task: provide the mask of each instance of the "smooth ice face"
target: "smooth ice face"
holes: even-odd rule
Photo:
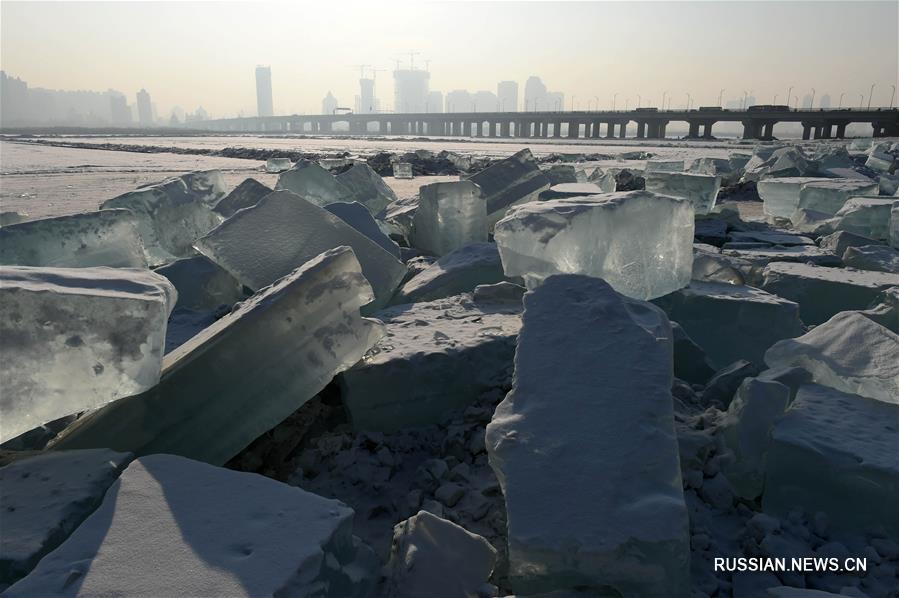
[[[352,192],[352,200],[364,205],[373,215],[377,214],[389,204],[397,199],[396,194],[371,167],[364,163],[356,162],[347,170],[337,175],[336,179]]]
[[[137,217],[131,211],[122,209],[112,209],[44,219],[28,221],[0,228],[0,264],[51,267],[90,267],[97,266],[146,268],[148,263],[144,248],[137,228]]]
[[[386,304],[404,275],[406,266],[363,234],[333,214],[288,191],[279,191],[266,196],[254,207],[241,210],[196,243],[197,249],[229,272],[243,284],[252,289],[258,290],[273,283],[323,252],[345,244],[352,247],[365,275],[375,292],[375,308]]]
[[[553,274],[576,273],[603,278],[619,292],[633,298],[650,299],[664,295],[687,285],[691,277],[693,253],[694,211],[690,202],[645,191],[633,191],[598,196],[529,203],[513,209],[496,225],[495,236],[506,275],[523,277],[528,287],[533,288]]]
[[[808,177],[773,177],[763,179],[757,182],[757,191],[763,202],[763,209],[765,214],[772,217],[784,219],[790,219],[799,204],[801,186],[806,183],[827,180],[822,178]]]
[[[326,205],[325,209],[339,218],[356,230],[363,234],[383,249],[400,260],[400,251],[398,245],[393,241],[381,230],[371,213],[363,204],[354,201],[349,203],[345,202],[338,202]]]
[[[799,203],[797,207],[808,209],[829,214],[836,214],[843,206],[850,197],[868,195],[876,195],[878,191],[878,184],[873,181],[866,181],[855,179],[829,179],[827,180],[807,182],[801,185]]]
[[[594,195],[607,192],[614,192],[614,185],[611,191],[605,191],[596,183],[589,182],[587,183],[565,183],[553,185],[550,189],[541,193],[538,199],[545,200],[558,199],[572,197],[580,197]],[[613,181],[615,177],[611,177]]]
[[[708,214],[715,205],[721,181],[719,177],[700,174],[664,172],[647,173],[645,181],[646,190],[656,193],[686,199],[692,203],[696,214]]]
[[[265,171],[268,173],[280,173],[290,169],[293,165],[292,161],[286,157],[276,157],[267,159],[265,166]]]
[[[899,250],[883,245],[868,245],[870,246],[854,247],[847,249],[843,256],[843,263],[849,267],[864,270],[887,272],[899,274]]]
[[[298,163],[295,167],[282,173],[279,177],[275,187],[276,192],[280,190],[289,191],[301,197],[306,201],[317,206],[324,206],[331,203],[354,201],[352,192],[323,167],[315,163]]]
[[[55,551],[43,559],[31,574],[4,592],[4,596],[132,596],[155,597],[184,596],[367,596],[373,587],[374,573],[358,556],[371,554],[368,548],[355,542],[352,535],[353,510],[337,500],[327,499],[262,476],[215,467],[171,455],[153,455],[133,461],[110,488],[98,509]]]
[[[868,197],[854,197],[849,199],[834,216],[839,219],[835,226],[836,230],[844,230],[879,240],[888,240],[892,206],[894,202],[892,198]]]
[[[238,210],[256,205],[264,196],[272,192],[270,188],[252,178],[247,178],[216,204],[213,210],[226,218],[234,214]]]
[[[168,316],[176,301],[175,288],[163,277],[145,270],[117,268],[53,268],[1,267],[0,275],[0,381],[0,443],[41,425],[65,416],[99,407],[117,399],[147,390],[159,380]]]
[[[318,256],[254,296],[166,356],[159,385],[144,393],[119,401],[82,418],[55,441],[54,449],[109,447],[142,455],[156,453],[176,454],[220,465],[226,462],[262,434],[282,421],[327,385],[334,375],[356,363],[383,333],[379,322],[359,317],[359,308],[372,300],[372,292],[350,247],[337,247]]]
[[[495,243],[476,243],[462,248],[446,255],[405,283],[399,290],[392,303],[396,304],[428,301],[472,291],[479,285],[499,283],[505,280],[502,263]]]
[[[847,311],[839,313],[826,322],[800,337],[781,341],[771,347],[765,354],[765,363],[770,367],[800,366],[812,373],[814,382],[843,391],[887,402],[899,404],[899,335],[856,312]]]
[[[413,173],[412,166],[410,163],[398,162],[393,164],[393,172],[394,178],[399,179],[413,179]]]
[[[509,583],[513,591],[527,594],[566,589],[612,587],[623,596],[680,597],[689,595],[689,537],[687,512],[683,495],[670,391],[672,380],[672,331],[667,318],[656,306],[619,295],[603,280],[582,276],[552,276],[541,286],[525,295],[523,323],[517,346],[513,388],[497,408],[485,434],[488,456],[506,501],[509,554]]]
[[[685,164],[683,160],[647,160],[644,171],[646,174],[659,172],[678,173],[682,173],[685,168]]]
[[[893,168],[894,160],[893,156],[884,152],[876,152],[872,151],[866,161],[865,166],[873,170],[884,173],[889,173]]]
[[[480,189],[473,181],[459,181],[435,183],[423,186],[419,192],[419,206],[413,220],[412,240],[415,247],[441,257],[468,244],[487,242],[487,210],[485,201],[481,197]]]
[[[551,185],[549,178],[543,173],[529,149],[525,149],[467,178],[480,187],[483,199],[486,203],[488,218],[488,227],[502,218],[510,207],[536,200],[540,193],[548,189]]]
[[[203,255],[199,255],[189,258],[183,258],[156,269],[154,272],[166,277],[174,286],[178,293],[177,307],[204,311],[213,310],[223,305],[230,306],[245,297],[243,287],[232,275]]]
[[[765,511],[780,516],[785,516],[794,509],[802,507],[807,513],[824,512],[835,530],[855,533],[868,529],[883,529],[894,538],[899,538],[899,520],[894,506],[899,502],[899,453],[896,449],[896,423],[899,419],[899,406],[816,385],[805,385],[800,388],[794,401],[774,428],[767,463],[767,473],[762,504]]]
[[[194,255],[193,242],[223,221],[222,216],[211,209],[225,194],[220,183],[220,174],[215,173],[193,173],[121,195],[101,204],[101,209],[121,208],[130,209],[137,217],[138,227],[151,267],[182,257]]]

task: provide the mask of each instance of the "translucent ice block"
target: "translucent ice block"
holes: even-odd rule
[[[280,174],[274,190],[286,190],[298,195],[308,202],[318,206],[323,206],[330,203],[339,202],[353,201],[352,192],[323,167],[315,163],[299,163],[293,168]]]
[[[696,214],[708,214],[715,205],[720,185],[720,177],[699,174],[666,172],[647,173],[645,181],[646,190],[660,194],[686,199],[692,203]]]
[[[396,194],[370,166],[361,162],[356,162],[350,168],[336,176],[337,180],[352,192],[352,200],[361,203],[373,214],[377,214],[393,201],[397,199]]]
[[[226,218],[231,216],[238,210],[255,205],[264,196],[272,192],[270,188],[252,178],[247,178],[216,204],[214,210]]]
[[[265,166],[265,171],[269,173],[280,173],[290,169],[293,164],[289,157],[276,157],[267,159]]]
[[[875,194],[878,192],[878,184],[873,181],[868,182],[856,179],[830,179],[803,183],[800,189],[800,200],[797,207],[813,210],[830,214],[836,214],[843,206],[850,197]]]
[[[421,187],[419,205],[413,220],[412,242],[415,247],[438,256],[442,256],[465,245],[487,241],[487,211],[486,204],[480,193],[480,188],[472,181],[455,181],[434,183]]]
[[[482,196],[487,205],[488,225],[492,225],[504,216],[507,210],[512,206],[535,200],[541,192],[549,188],[551,184],[549,179],[540,169],[536,160],[528,149],[524,149],[510,157],[494,164],[468,178],[481,188]]]
[[[839,220],[835,226],[836,230],[844,230],[879,240],[888,240],[893,198],[889,197],[854,197],[847,200],[841,209],[835,215]]]
[[[399,179],[412,179],[413,175],[412,164],[403,162],[398,162],[393,164],[393,172],[394,178]]]
[[[757,193],[763,201],[763,209],[765,214],[776,218],[790,219],[799,204],[801,186],[805,183],[826,180],[822,178],[806,177],[773,177],[757,181]]]

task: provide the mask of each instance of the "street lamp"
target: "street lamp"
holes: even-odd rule
[[[870,89],[868,103],[867,108],[870,110],[873,93],[873,90],[875,86],[875,83],[872,83],[872,85]]]
[[[812,109],[814,108],[814,100],[816,93],[815,87],[811,89],[812,92],[810,104],[809,108]]]
[[[889,106],[889,109],[892,110],[895,97],[896,89],[896,85],[891,85],[892,89],[891,98]]]
[[[842,92],[839,97],[838,109],[842,107],[842,103],[845,92]]]
[[[687,99],[686,110],[690,111],[690,106],[692,99],[692,95],[691,97],[690,93],[686,93]]]
[[[595,106],[594,110],[599,111],[599,106],[600,104],[598,96],[594,96],[595,102]]]
[[[614,112],[616,109],[616,101],[618,93],[615,93],[613,96],[612,109]]]
[[[719,92],[718,101],[718,107],[722,107],[722,102],[723,94],[725,90],[723,87]]]
[[[787,97],[788,107],[789,107],[793,86],[790,86],[788,92]]]
[[[571,111],[574,111],[575,97],[577,96],[573,95],[571,97]]]
[[[864,93],[860,94],[860,98],[859,109],[862,109],[864,106]]]
[[[776,105],[777,101],[778,94],[774,94],[773,104]]]
[[[628,97],[627,96],[626,101],[625,111],[628,111],[629,107],[629,102],[630,98]]]
[[[661,103],[661,107],[664,111],[665,102],[665,98],[667,94],[667,90],[666,90],[664,91],[663,91]]]

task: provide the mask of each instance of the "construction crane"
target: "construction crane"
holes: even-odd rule
[[[370,67],[372,65],[364,64],[359,64],[357,65],[350,65],[349,64],[350,68],[359,68],[360,70],[360,79],[364,79],[364,70],[366,67]]]
[[[411,50],[409,51],[410,61],[410,70],[414,70],[414,56],[420,54],[420,52],[415,50]]]

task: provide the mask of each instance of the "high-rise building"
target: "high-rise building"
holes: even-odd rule
[[[532,76],[527,79],[525,86],[524,99],[525,104],[524,111],[533,111],[548,110],[551,108],[547,104],[546,96],[547,92],[547,88],[539,77]]]
[[[374,79],[362,78],[359,80],[360,88],[360,94],[357,98],[357,104],[355,108],[355,113],[366,114],[377,112],[376,99],[374,93]]]
[[[137,102],[138,116],[139,124],[143,127],[153,126],[153,110],[150,95],[145,89],[141,89],[136,95]]]
[[[831,97],[828,93],[821,96],[819,104],[820,108],[827,109],[831,107]]]
[[[513,112],[517,110],[518,95],[519,87],[517,82],[513,81],[500,81],[497,87],[497,94],[499,105],[499,110],[505,112]]]
[[[473,107],[475,112],[495,112],[499,110],[499,104],[497,95],[490,91],[485,91],[477,91],[473,96]]]
[[[131,126],[131,111],[127,103],[126,97],[122,94],[109,90],[109,94],[111,123],[116,126]]]
[[[445,104],[447,113],[472,112],[474,111],[474,100],[470,93],[466,90],[454,90],[446,94],[446,99]]]
[[[271,74],[271,70],[269,66],[257,66],[255,71],[256,81],[257,105],[257,115],[261,117],[274,116],[273,104]]]
[[[338,101],[330,90],[327,94],[322,101],[322,114],[327,115],[333,114],[339,105]]]
[[[429,72],[424,70],[406,69],[396,69],[394,73],[395,94],[393,111],[397,113],[422,113],[426,112],[429,90]]]
[[[427,106],[426,112],[431,113],[443,113],[443,94],[439,91],[430,91],[428,95]]]

